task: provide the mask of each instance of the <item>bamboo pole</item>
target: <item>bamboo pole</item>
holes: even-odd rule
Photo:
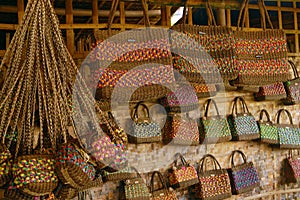
[[[92,3],[92,20],[93,24],[97,24],[99,23],[98,8],[98,0],[93,0]],[[94,32],[98,30],[96,29],[94,29]]]
[[[124,31],[125,31],[125,26],[126,22],[125,15],[125,4],[122,0],[122,3],[121,1],[119,5],[120,13],[120,23],[122,26],[121,30]]]
[[[17,5],[18,19],[18,24],[20,24],[24,15],[25,10],[24,9],[24,0],[19,0],[17,1]]]
[[[226,9],[226,17],[227,21],[226,19],[227,23],[227,26],[230,27],[231,27],[231,10],[230,9]]]
[[[66,32],[67,47],[72,56],[73,55],[75,51],[74,31],[71,27],[71,29],[68,29]],[[74,0],[66,0],[66,24],[73,25],[73,8],[72,1]]]
[[[166,23],[167,21],[166,25],[169,27],[171,27],[171,6],[166,6]]]
[[[193,14],[192,16],[193,12],[192,7],[189,7],[188,10],[188,23],[189,25],[193,25]]]
[[[296,53],[299,53],[299,35],[297,34],[295,34],[295,47]],[[298,31],[298,25],[297,12],[294,11],[294,25],[295,31]],[[297,8],[296,0],[293,0],[293,7],[296,8]]]

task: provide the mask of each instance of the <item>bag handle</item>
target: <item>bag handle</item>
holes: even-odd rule
[[[145,117],[149,119],[150,119],[150,113],[148,108],[143,102],[139,102],[134,108],[133,115],[133,120],[136,121],[139,119],[139,113],[138,111],[140,107],[142,107],[146,110],[145,115],[146,113]]]
[[[266,122],[272,123],[271,118],[270,120],[270,116],[267,110],[263,109],[260,111],[259,121],[262,122],[263,122],[263,116],[265,115],[267,117],[267,121]]]
[[[264,1],[265,0],[257,0],[258,2],[258,6],[259,8],[261,21],[263,30],[266,30],[266,22],[265,18],[267,18],[268,22],[270,25],[271,29],[274,29],[273,25],[266,7]],[[245,24],[246,16],[248,12],[249,8],[249,0],[244,0],[241,6],[238,18],[237,27],[237,31],[242,30],[243,30]],[[242,20],[242,25],[241,23]]]
[[[155,175],[157,175],[161,184],[162,184],[162,188],[160,188],[166,191],[168,194],[168,189],[165,181],[164,180],[163,175],[158,171],[154,171],[152,174],[150,184],[150,192],[153,193],[155,191],[154,186],[154,181]],[[159,190],[158,188],[157,190]]]
[[[287,110],[285,109],[281,109],[276,113],[277,119],[277,124],[280,124],[281,115],[283,112],[286,113],[289,119],[291,125],[293,125],[293,121],[291,113]]]
[[[214,165],[214,169],[217,170],[217,168],[222,169],[219,163],[216,158],[212,155],[210,154],[206,154],[206,156],[205,154],[199,162],[198,171],[199,172],[204,172],[204,166],[207,160],[207,158],[211,158],[212,161]]]
[[[180,158],[182,165],[187,166],[188,164],[185,159],[181,153],[176,153],[174,157],[175,157],[175,159],[173,163],[175,166],[175,167],[179,166],[177,160],[178,162],[179,157]]]
[[[214,99],[209,99],[206,101],[206,105],[204,117],[206,117],[207,119],[208,115],[208,111],[211,104],[211,102],[214,106],[217,113],[217,116],[220,117],[219,111],[216,103]]]
[[[289,60],[288,61],[292,68],[294,74],[294,78],[296,79],[299,78],[299,74],[295,65],[294,62],[293,62]]]
[[[288,152],[288,158],[290,158],[294,157],[293,153],[293,149],[290,149]],[[297,154],[299,157],[300,153],[300,152],[297,148],[296,152],[297,150]]]
[[[231,155],[231,167],[235,167],[236,166],[234,162],[234,157],[236,154],[240,154],[243,160],[244,164],[247,163],[247,160],[245,155],[242,151],[238,150],[234,150]]]
[[[235,115],[233,114],[237,115],[238,113],[238,108],[237,110],[238,105],[237,104],[239,100],[242,107],[242,113],[244,114],[248,113],[246,114],[250,114],[250,113],[244,98],[240,96],[239,97],[235,97],[233,101],[234,103],[232,107],[232,114]]]

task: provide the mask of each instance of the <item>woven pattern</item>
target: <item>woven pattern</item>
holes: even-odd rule
[[[278,132],[279,138],[280,148],[300,148],[300,139],[299,134],[300,136],[300,132],[299,128],[285,127],[278,127]]]
[[[191,145],[195,145],[199,144],[199,133],[197,121],[193,119],[189,119],[185,117],[181,117],[177,115],[173,116],[168,116],[165,125],[163,129],[163,139],[165,143],[171,142],[171,140],[174,144]]]
[[[135,179],[130,179],[125,181],[125,194],[126,200],[134,200],[138,199],[147,200],[147,199],[149,200],[151,195],[148,188],[144,182],[145,181],[141,178],[137,178]]]
[[[5,184],[10,180],[12,176],[11,173],[12,161],[10,160],[12,156],[11,155],[10,151],[3,145],[0,148],[2,152],[0,154],[0,186],[4,185]]]
[[[183,167],[178,167],[178,168],[172,171],[173,172],[169,174],[169,182],[172,187],[176,188],[180,186],[180,183],[188,183],[190,184],[184,186],[187,187],[195,184],[194,180],[196,180],[198,179],[197,173],[194,167],[192,166],[181,166]],[[199,181],[196,181],[196,182],[197,183]]]
[[[278,132],[277,127],[271,124],[267,123],[259,123],[260,135],[261,141],[265,143],[272,144],[277,144],[279,143]]]
[[[154,200],[178,200],[178,199],[175,192],[166,192],[166,190],[161,190],[153,192],[151,198],[149,199]]]
[[[298,79],[294,79],[296,80],[292,80],[285,82],[284,81],[284,85],[287,96],[287,103],[285,104],[295,104],[299,102],[300,102],[300,80]]]
[[[160,127],[158,123],[154,122],[146,122],[142,123],[136,123],[132,126],[132,130],[129,136],[129,141],[132,142],[133,138],[137,138],[136,142],[141,141],[142,143],[143,139],[145,142],[158,142],[162,140],[161,128]],[[146,139],[148,138],[149,140]]]
[[[292,170],[292,173],[295,179],[298,180],[299,180],[300,176],[300,162],[299,155],[297,156],[288,157],[288,162]]]
[[[286,94],[284,86],[282,82],[278,82],[273,84],[259,87],[259,91],[256,93],[254,93],[254,96],[255,100],[278,100],[286,97]]]
[[[205,98],[215,96],[217,93],[217,88],[215,84],[207,84],[195,83],[191,83],[192,87],[194,88],[198,98]]]
[[[132,179],[137,177],[136,172],[130,167],[126,167],[126,168],[119,170],[115,172],[111,172],[103,171],[103,180],[106,181],[118,181],[123,180]]]

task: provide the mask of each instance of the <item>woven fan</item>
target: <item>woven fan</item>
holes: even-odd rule
[[[55,148],[60,142],[66,142],[67,128],[70,126],[75,129],[78,137],[82,131],[89,132],[90,126],[84,124],[83,118],[88,119],[93,125],[93,130],[97,132],[100,136],[105,136],[98,124],[100,119],[96,116],[96,110],[103,121],[110,126],[101,110],[95,104],[94,99],[81,77],[75,64],[65,45],[59,26],[59,22],[52,5],[51,0],[29,0],[25,12],[22,22],[18,28],[6,53],[1,63],[0,70],[7,68],[6,73],[6,79],[0,92],[0,136],[3,142],[9,128],[15,130],[18,126],[18,142],[15,155],[18,156],[18,149],[24,145],[29,145],[34,144],[31,142],[27,143],[23,141],[33,141],[34,127],[37,123],[40,124],[40,134],[48,133],[52,148]],[[26,147],[22,155],[28,155],[33,153],[33,147]]]

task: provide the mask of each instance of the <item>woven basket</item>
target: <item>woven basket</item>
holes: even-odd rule
[[[116,172],[111,173],[107,172],[103,172],[103,179],[105,182],[110,181],[117,181],[131,179],[136,178],[137,176],[136,172],[129,167],[126,167],[126,168]]]
[[[72,187],[71,186],[66,184],[60,183],[58,187],[56,189],[54,193],[55,193],[55,195],[58,200],[69,200],[75,198],[78,194],[78,190]]]
[[[19,200],[32,200],[36,199],[36,197],[26,194],[22,193],[20,190],[16,189],[6,189],[4,193],[4,197],[3,200],[10,200],[14,199]],[[39,197],[39,198],[43,199],[47,199],[48,195],[45,195],[47,196]],[[66,199],[65,199],[63,200],[68,200]]]
[[[0,146],[0,150],[1,154],[0,155],[1,159],[0,164],[1,168],[0,175],[0,186],[2,186],[9,182],[11,180],[12,176],[11,171],[12,161],[10,160],[11,158],[11,154],[9,150],[8,150],[4,144],[1,144]]]

